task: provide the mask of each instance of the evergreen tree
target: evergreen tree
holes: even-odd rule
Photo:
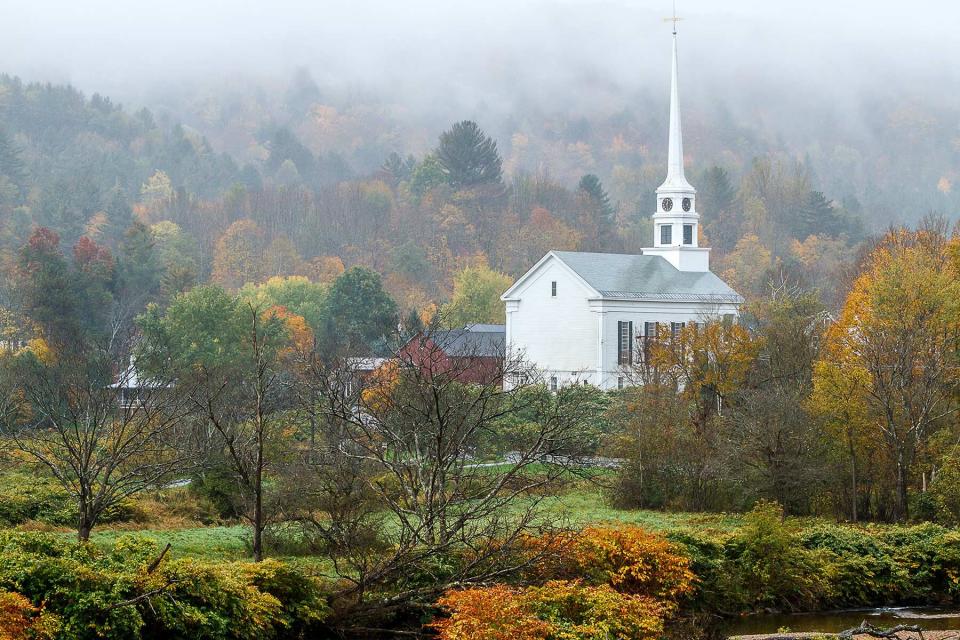
[[[420,315],[416,309],[410,309],[402,323],[402,338],[407,340],[423,332],[426,328]]]
[[[316,174],[317,161],[313,154],[299,141],[289,129],[281,128],[274,132],[269,142],[269,154],[266,164],[275,173],[288,160],[293,163],[299,175],[308,179]]]
[[[28,317],[40,327],[42,336],[55,348],[65,347],[76,343],[80,334],[79,319],[80,302],[76,285],[67,261],[60,248],[60,239],[57,233],[48,228],[38,227],[20,250],[17,263],[16,296],[21,312]]]
[[[320,100],[321,96],[319,88],[308,69],[300,67],[295,73],[290,86],[287,91],[285,100],[288,112],[294,116],[303,116],[311,106]]]
[[[726,170],[719,166],[713,166],[704,171],[697,187],[698,207],[699,213],[717,217],[720,213],[729,211],[735,203],[736,192],[732,185]]]
[[[108,228],[107,235],[111,240],[114,246],[121,242],[124,234],[131,226],[134,222],[133,212],[131,207],[122,188],[116,185],[110,192],[107,197],[107,203],[105,209],[108,219]]]
[[[11,137],[6,134],[3,129],[0,129],[0,176],[4,176],[13,184],[17,186],[22,196],[25,192],[27,177],[27,172],[26,167],[21,157],[21,150],[14,142]]]
[[[592,174],[586,174],[580,179],[578,187],[579,226],[583,236],[581,246],[582,250],[594,251],[609,249],[615,232],[614,210],[599,178]]]
[[[400,182],[409,178],[410,173],[406,164],[397,152],[391,152],[381,166],[380,172],[389,183],[395,187]]]
[[[793,232],[795,238],[802,240],[811,235],[824,235],[832,237],[838,236],[845,231],[846,224],[842,216],[821,191],[810,191],[798,210]]]
[[[456,189],[496,184],[502,181],[502,162],[495,142],[483,132],[474,121],[462,121],[453,125],[451,129],[441,134],[435,154],[447,182]]]
[[[131,307],[133,314],[141,311],[147,303],[155,299],[160,291],[161,270],[155,247],[155,240],[151,229],[141,222],[135,221],[126,232],[121,247],[118,272],[121,294],[126,306]]]

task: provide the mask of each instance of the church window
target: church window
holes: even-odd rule
[[[660,225],[660,241],[661,245],[668,245],[672,243],[672,225]]]
[[[657,336],[657,322],[645,322],[644,325],[643,348],[643,354],[644,362],[649,362],[651,354],[650,351],[651,347]]]
[[[631,364],[633,360],[633,321],[618,321],[618,356],[617,361],[619,365]]]
[[[557,282],[552,280],[551,285],[551,296],[556,298],[557,294]]]
[[[683,227],[683,245],[693,245],[693,224],[684,224]]]
[[[685,324],[686,323],[680,322],[671,322],[671,335],[672,339],[677,339],[679,335]]]
[[[558,380],[557,376],[551,376],[550,379],[550,391],[555,393],[558,389]]]
[[[624,387],[624,377],[619,375],[618,380],[618,389],[623,389]]]

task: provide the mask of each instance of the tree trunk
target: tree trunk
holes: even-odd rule
[[[90,493],[87,488],[86,484],[81,482],[78,510],[78,520],[77,524],[78,538],[80,542],[85,542],[89,541],[92,525],[90,514]]]
[[[254,562],[260,562],[263,558],[263,550],[262,535],[264,526],[263,521],[263,443],[261,437],[258,442],[257,461],[255,476],[255,483],[254,494],[255,502],[254,506],[253,539],[253,556]]]
[[[851,465],[851,480],[852,496],[851,500],[852,514],[852,522],[858,522],[858,484],[857,471],[856,454],[852,434],[848,431],[848,440]]]
[[[896,519],[899,521],[905,521],[909,515],[907,478],[906,475],[907,471],[903,453],[899,452],[897,462],[897,483],[896,510],[897,508]]]

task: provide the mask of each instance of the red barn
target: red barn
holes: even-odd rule
[[[470,324],[461,329],[431,331],[412,337],[398,354],[402,361],[434,373],[451,373],[460,382],[483,384],[500,384],[505,354],[505,325],[479,324]]]

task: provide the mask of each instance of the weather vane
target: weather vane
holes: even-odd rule
[[[676,11],[676,4],[675,0],[674,0],[673,5],[673,13],[672,17],[664,18],[664,22],[673,22],[673,30],[672,32],[675,37],[677,34],[677,24],[682,18],[678,17]]]

